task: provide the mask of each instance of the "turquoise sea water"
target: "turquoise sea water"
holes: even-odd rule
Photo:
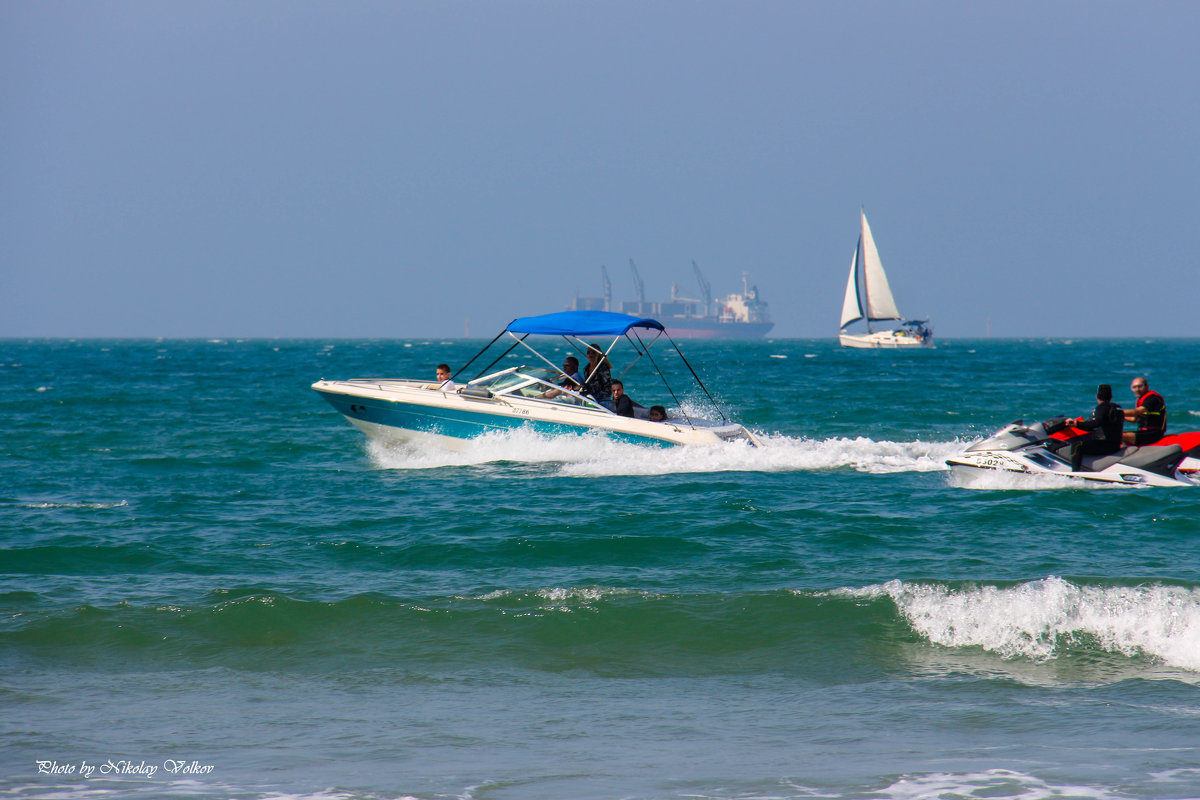
[[[1089,412],[1096,382],[1110,382],[1127,405],[1129,377],[1143,373],[1168,399],[1172,431],[1200,428],[1200,340],[942,341],[934,352],[858,352],[811,340],[682,344],[731,415],[762,434],[768,446],[665,450],[517,433],[452,453],[374,448],[308,388],[317,378],[428,377],[439,360],[461,365],[482,341],[28,341],[0,340],[0,798],[379,798],[533,800],[713,798],[1200,798],[1200,489],[1096,489],[995,481],[968,489],[950,478],[942,459],[1009,421]],[[660,401],[633,385],[635,399]]]

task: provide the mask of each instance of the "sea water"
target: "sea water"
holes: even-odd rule
[[[0,798],[247,798],[545,800],[709,798],[1200,798],[1200,489],[1096,488],[1002,477],[961,486],[943,460],[1010,421],[1090,412],[1097,382],[1112,383],[1117,401],[1129,407],[1128,379],[1143,374],[1167,398],[1171,430],[1200,429],[1200,340],[948,340],[922,352],[855,351],[809,340],[682,344],[727,414],[754,429],[765,445],[662,449],[518,432],[474,442],[461,452],[373,446],[308,388],[317,378],[431,377],[436,363],[464,364],[483,341],[32,341],[0,342]],[[635,400],[671,405],[652,385],[628,384]]]

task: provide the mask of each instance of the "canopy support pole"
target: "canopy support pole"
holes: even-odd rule
[[[514,350],[519,344],[523,343],[524,336],[522,339],[518,339],[515,343],[502,353],[478,374],[475,379],[477,379],[482,376],[486,373],[501,360]],[[493,343],[501,337],[497,336],[493,341]],[[515,335],[513,338],[516,339]]]
[[[454,373],[451,379],[457,378],[459,374],[466,370],[469,366],[493,345],[497,341],[503,336],[506,331],[502,331],[474,356],[462,367]]]
[[[701,379],[672,338],[664,332],[663,333],[671,344],[683,362],[688,368],[692,375],[724,422],[730,422],[723,411],[709,392]]]

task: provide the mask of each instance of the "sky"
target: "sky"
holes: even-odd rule
[[[768,303],[776,337],[834,337],[863,206],[902,313],[930,319],[939,337],[1199,336],[1200,266],[1195,245],[1200,213],[1200,3],[1017,0],[964,2],[561,0],[197,0],[193,2],[8,0],[0,5],[0,337],[491,337],[514,317],[563,310],[576,294],[599,295],[605,266],[617,301],[635,296],[628,261],[635,260],[649,298],[698,294],[693,259],[718,295],[740,291],[745,271]]]

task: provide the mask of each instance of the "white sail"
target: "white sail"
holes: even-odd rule
[[[878,254],[864,211],[861,215],[861,250],[863,254],[864,292],[866,300],[866,308],[868,320],[897,320],[902,319],[891,291]]]
[[[844,328],[849,324],[863,318],[862,307],[860,302],[857,282],[858,260],[859,247],[856,247],[852,258],[841,317],[840,327]]]

